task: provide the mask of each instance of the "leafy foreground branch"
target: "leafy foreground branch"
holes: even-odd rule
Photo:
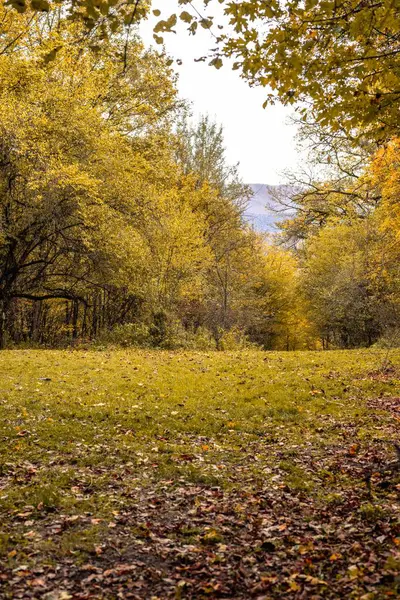
[[[393,445],[399,438],[400,401],[396,394],[400,379],[400,353],[392,354],[392,368],[381,368],[384,353],[369,351],[278,353],[247,352],[243,353],[89,352],[4,351],[0,356],[1,490],[0,597],[7,598],[85,599],[90,598],[283,598],[352,598],[375,599],[396,597],[400,590],[399,472],[388,467],[397,459]]]

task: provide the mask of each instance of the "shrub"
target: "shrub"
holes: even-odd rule
[[[249,340],[241,329],[236,327],[234,327],[229,330],[224,331],[220,339],[219,344],[219,349],[224,350],[239,350],[252,348],[256,348],[257,346],[251,342]]]
[[[400,328],[393,328],[393,329],[386,331],[379,339],[374,346],[381,349],[398,348],[400,347]]]
[[[116,326],[112,329],[101,333],[101,334],[96,341],[101,344],[113,344],[125,347],[133,346],[140,347],[151,347],[151,339],[149,327],[143,322],[138,323],[128,323]]]

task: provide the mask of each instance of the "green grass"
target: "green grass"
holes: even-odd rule
[[[155,494],[173,516],[175,507],[167,502],[167,490],[192,489],[219,490],[229,498],[237,494],[257,494],[263,489],[310,498],[318,506],[335,507],[348,501],[348,495],[358,489],[357,514],[368,523],[394,517],[390,508],[397,490],[373,491],[372,499],[363,481],[365,469],[378,458],[384,462],[394,459],[391,442],[399,438],[399,420],[389,411],[369,407],[369,400],[400,396],[400,352],[393,352],[390,359],[397,370],[387,376],[379,371],[385,354],[375,350],[286,353],[240,352],[223,353],[120,351],[38,351],[18,350],[0,352],[0,501],[1,511],[0,558],[11,572],[18,565],[50,565],[65,558],[79,566],[93,556],[100,560],[119,526],[115,521],[123,512],[136,510],[137,522],[129,522],[129,535],[140,543],[149,538],[151,526],[144,523],[136,500],[143,494]],[[226,533],[212,521],[205,525],[186,523],[171,538],[196,543],[205,548],[225,545]],[[249,516],[240,512],[240,504],[231,508],[241,523]],[[181,583],[177,594],[185,597]],[[203,597],[199,590],[193,597]]]

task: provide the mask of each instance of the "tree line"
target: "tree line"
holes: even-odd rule
[[[55,345],[69,340],[109,338],[120,341],[169,347],[178,341],[222,346],[225,332],[255,330],[268,346],[284,336],[286,314],[292,313],[291,286],[283,283],[296,277],[293,259],[277,248],[271,248],[244,223],[243,211],[249,191],[240,181],[236,168],[226,164],[221,129],[205,117],[194,127],[187,119],[187,104],[178,97],[175,75],[166,56],[145,48],[134,32],[127,48],[121,35],[110,36],[97,48],[88,45],[84,25],[66,20],[58,9],[42,14],[27,12],[19,14],[2,3],[1,10],[2,29],[0,55],[0,196],[1,200],[0,237],[0,344],[25,342]],[[270,299],[265,291],[271,284],[278,290]],[[274,272],[268,267],[274,261]]]
[[[91,17],[71,18],[78,4],[71,3],[71,12],[52,4],[16,6],[0,3],[0,348],[22,343],[55,346],[80,340],[159,347],[227,348],[252,343],[267,349],[291,349],[369,346],[385,336],[395,336],[399,325],[398,188],[399,144],[392,126],[378,129],[377,120],[381,118],[375,98],[369,112],[370,128],[334,117],[345,109],[333,107],[330,121],[317,102],[309,111],[300,110],[301,133],[310,145],[311,162],[318,170],[292,181],[293,195],[281,199],[282,207],[292,209],[275,241],[266,239],[247,225],[243,214],[251,191],[241,182],[237,167],[226,163],[222,129],[205,116],[194,126],[189,117],[187,103],[178,96],[172,63],[164,53],[146,49],[132,26],[148,9],[141,3],[125,5],[134,9],[134,17],[122,19],[116,3],[113,18],[100,17],[101,3]],[[318,94],[304,78],[303,93]]]

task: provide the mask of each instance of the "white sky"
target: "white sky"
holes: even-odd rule
[[[194,116],[207,113],[223,126],[228,161],[232,163],[240,162],[240,173],[245,183],[255,183],[276,184],[284,182],[283,170],[295,168],[299,158],[294,137],[297,129],[287,121],[292,110],[278,105],[261,108],[266,96],[266,91],[261,88],[250,88],[247,83],[240,78],[239,71],[232,71],[228,64],[218,70],[204,63],[195,63],[193,59],[206,54],[208,49],[213,47],[213,40],[209,31],[202,30],[195,36],[189,36],[182,25],[178,27],[178,34],[164,34],[165,46],[166,50],[172,57],[183,61],[182,66],[174,65],[179,77],[178,87],[181,96],[192,102]],[[147,45],[153,44],[159,48],[153,41],[153,26],[157,19],[153,17],[141,25],[140,32]],[[176,0],[153,0],[153,9],[161,8],[164,16],[176,11]]]

